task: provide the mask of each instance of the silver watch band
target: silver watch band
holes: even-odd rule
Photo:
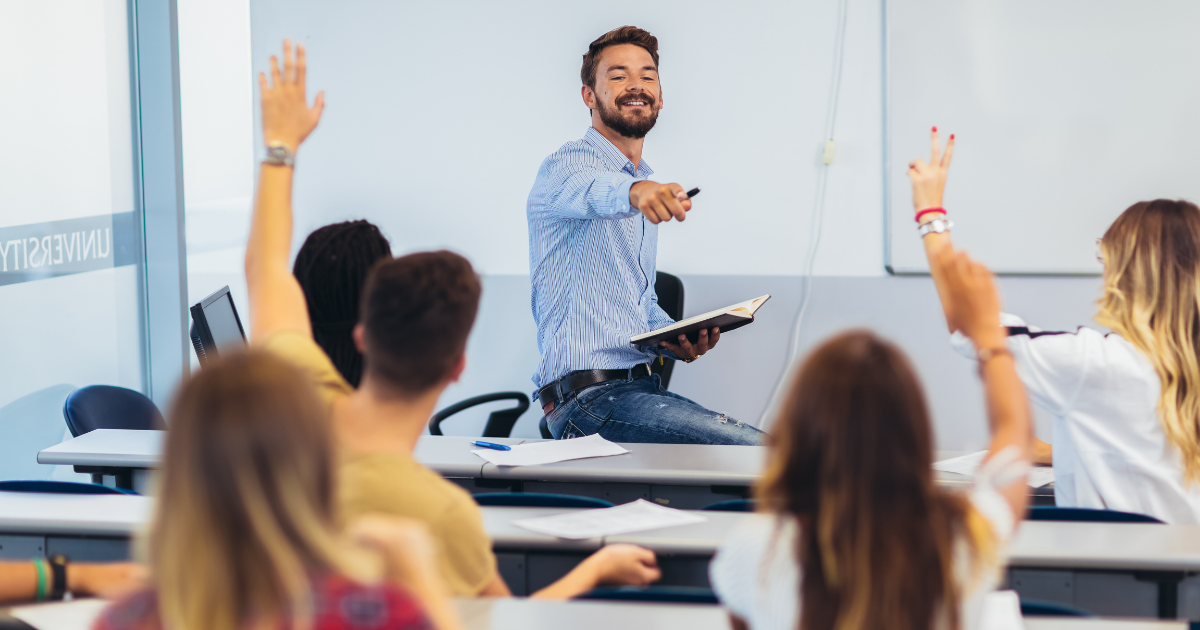
[[[936,218],[928,222],[918,226],[918,233],[922,238],[931,233],[942,233],[949,232],[953,226],[953,222],[942,218]]]
[[[285,145],[280,143],[273,143],[266,146],[266,155],[263,161],[264,164],[278,166],[293,167],[295,160],[295,154],[292,149]]]

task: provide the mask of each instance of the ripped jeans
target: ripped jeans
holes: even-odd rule
[[[750,445],[758,445],[764,442],[766,434],[751,426],[721,413],[711,411],[686,398],[663,390],[657,374],[636,379],[609,381],[583,389],[570,395],[548,415],[547,422],[552,434],[558,439],[566,439],[598,433],[612,442]]]

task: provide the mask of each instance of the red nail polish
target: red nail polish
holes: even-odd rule
[[[937,132],[937,127],[935,126],[932,127],[932,132]]]
[[[955,139],[955,135],[953,134],[951,134],[950,137],[951,140],[953,140]]]

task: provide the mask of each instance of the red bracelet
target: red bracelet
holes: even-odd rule
[[[947,214],[945,209],[941,207],[930,208],[924,209],[916,213],[915,217],[915,221],[919,223],[922,216],[926,215],[924,214],[939,212],[937,213]]]

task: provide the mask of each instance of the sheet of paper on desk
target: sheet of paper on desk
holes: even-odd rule
[[[39,630],[90,630],[103,609],[109,602],[102,599],[81,599],[68,602],[60,602],[14,607],[9,611],[12,616]]]
[[[984,598],[978,626],[979,630],[1025,630],[1020,609],[1020,603],[1017,592],[1010,590],[988,593]]]
[[[628,450],[603,438],[598,433],[590,436],[579,438],[532,443],[512,446],[510,451],[502,451],[490,449],[479,449],[471,451],[496,466],[525,466],[540,465],[570,460],[627,454]]]
[[[989,452],[985,450],[975,453],[933,463],[933,469],[938,471],[956,473],[974,477],[973,476]],[[1029,471],[1027,483],[1030,487],[1038,488],[1054,482],[1054,473],[1052,467],[1033,466]]]
[[[579,540],[609,536],[673,526],[692,524],[705,521],[704,517],[691,513],[662,506],[642,499],[616,507],[577,511],[556,515],[515,520],[514,524],[528,530],[561,538]]]

